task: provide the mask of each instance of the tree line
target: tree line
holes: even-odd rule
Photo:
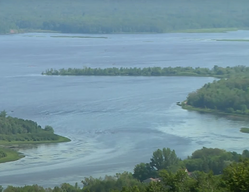
[[[244,66],[226,67],[220,67],[216,65],[212,69],[196,67],[197,68],[189,67],[147,67],[143,68],[133,67],[128,68],[126,67],[116,68],[118,67],[106,68],[92,68],[88,67],[80,68],[71,68],[65,69],[63,68],[58,70],[56,69],[48,69],[44,72],[42,72],[42,75],[66,75],[81,76],[79,75],[86,76],[192,76],[215,77],[226,77],[241,76],[245,76],[249,75],[249,67]]]
[[[59,2],[46,0],[41,1],[37,0],[1,0],[0,25],[0,33],[9,33],[11,29],[19,31],[40,30],[49,30],[67,33],[127,33],[142,32],[159,33],[179,31],[189,29],[194,29],[239,28],[241,29],[249,27],[248,21],[249,13],[247,8],[249,4],[247,0],[222,0],[204,1],[192,0],[188,1],[182,0],[157,0],[153,1],[147,0],[137,0],[133,1],[129,0],[118,1],[114,0],[98,0],[94,1],[88,0],[81,1],[77,0],[73,0],[69,1],[63,0]]]
[[[154,173],[150,174],[145,177],[147,179],[151,177],[155,177],[149,183],[148,180],[143,180],[140,175],[146,175],[149,170],[141,168],[138,173],[138,167],[142,165],[140,164],[134,167],[134,174],[128,172],[118,173],[113,176],[106,176],[103,178],[99,178],[87,177],[82,180],[80,184],[76,183],[75,185],[64,183],[53,188],[46,188],[36,185],[20,187],[8,186],[5,190],[0,186],[0,191],[5,192],[29,192],[33,191],[42,192],[211,192],[209,191],[218,192],[247,192],[249,187],[248,176],[249,178],[249,151],[245,150],[241,155],[235,152],[227,152],[227,151],[215,148],[203,148],[192,153],[192,155],[186,159],[182,160],[176,156],[175,151],[168,148],[161,149],[163,150],[158,149],[153,154],[151,160],[147,165],[156,172],[156,176]],[[204,166],[201,168],[190,171],[189,161],[199,160],[204,162],[211,159],[222,160],[227,165],[225,166],[220,165],[218,169],[222,171],[218,173],[212,172],[212,166],[214,165],[209,164],[210,168],[205,170]]]

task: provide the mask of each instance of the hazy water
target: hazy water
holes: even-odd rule
[[[56,38],[50,37],[62,34],[24,34],[0,36],[0,110],[6,110],[9,115],[36,121],[43,126],[52,124],[56,133],[69,137],[73,142],[66,143],[35,146],[19,150],[27,156],[18,161],[0,164],[0,184],[4,186],[13,185],[38,184],[44,186],[54,186],[66,182],[74,183],[79,182],[86,176],[93,176],[97,177],[118,172],[131,171],[138,162],[149,162],[152,152],[159,148],[168,147],[176,150],[178,156],[184,158],[195,150],[204,147],[216,147],[239,152],[247,148],[248,135],[239,132],[240,127],[249,125],[243,121],[234,121],[221,117],[182,110],[174,103],[184,100],[189,93],[196,90],[206,83],[213,81],[213,78],[179,77],[69,77],[43,76],[39,74],[49,68],[78,67],[88,66],[93,67],[124,67],[173,66],[212,67],[216,65],[223,66],[248,65],[249,54],[249,47],[247,42],[216,42],[211,39],[219,39],[246,38],[249,34],[246,30],[228,33],[212,34],[195,34],[95,35],[108,38]]]

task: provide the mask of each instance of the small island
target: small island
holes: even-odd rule
[[[244,76],[249,75],[249,67],[244,66],[226,67],[226,68],[215,65],[212,69],[196,67],[197,68],[189,67],[163,67],[165,68],[157,67],[147,67],[143,68],[131,67],[130,68],[124,67],[119,68],[115,67],[111,68],[92,68],[88,67],[80,68],[71,68],[65,69],[63,68],[58,70],[56,69],[48,69],[44,72],[42,72],[42,75],[49,75],[72,76],[183,76],[206,77],[227,78],[235,76]]]
[[[47,125],[43,128],[35,122],[30,120],[26,120],[18,118],[7,116],[7,114],[4,110],[0,114],[0,163],[17,160],[25,156],[19,153],[12,149],[13,146],[23,144],[36,144],[49,143],[68,142],[71,140],[67,138],[53,133],[55,132],[52,127]]]
[[[249,133],[249,128],[245,127],[242,127],[240,130],[240,132],[245,133]]]

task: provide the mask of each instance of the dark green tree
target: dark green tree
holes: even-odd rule
[[[149,163],[140,163],[135,166],[134,171],[133,177],[141,181],[142,181],[149,178],[155,178],[157,176],[157,172],[151,167]]]
[[[226,168],[225,169],[223,172],[223,178],[224,182],[227,187],[229,191],[234,192],[248,192],[249,186],[249,159],[246,159],[241,162],[233,163]]]
[[[168,148],[164,148],[161,150],[159,149],[154,152],[150,162],[150,166],[156,170],[160,170],[164,169],[174,171],[178,169],[178,167],[180,160],[177,156],[174,150],[172,150]]]

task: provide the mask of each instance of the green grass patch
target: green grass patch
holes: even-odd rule
[[[18,145],[18,148],[22,148],[26,143],[26,145],[39,144],[46,144],[55,143],[68,142],[72,140],[62,136],[58,136],[60,137],[56,140],[52,140],[36,141],[5,141],[1,140],[0,143],[1,146],[2,144],[2,147],[0,147],[0,154],[4,155],[4,157],[1,157],[0,155],[0,163],[3,163],[11,161],[15,161],[20,159],[24,157],[24,155],[12,149],[12,148],[16,148]]]
[[[51,36],[49,37],[58,38],[102,38],[107,39],[107,37],[101,37],[97,36],[99,37],[87,36]]]
[[[244,127],[240,129],[240,132],[247,133],[249,133],[249,128]]]
[[[239,29],[235,28],[203,28],[199,29],[187,29],[183,30],[171,31],[174,33],[223,33],[231,31],[236,31]]]
[[[35,141],[31,140],[27,141],[29,140],[21,141],[15,141],[11,140],[13,141],[0,140],[0,145],[7,145],[9,146],[19,144],[40,144],[55,143],[66,142],[70,142],[71,140],[67,138],[62,136],[57,136],[60,137],[56,140],[47,140]]]
[[[232,41],[239,42],[249,42],[249,39],[213,39],[216,41],[229,41],[232,42],[230,41],[234,42]]]
[[[177,105],[181,106],[182,108],[190,111],[194,111],[202,113],[208,113],[221,116],[227,117],[232,119],[241,120],[245,120],[249,118],[248,115],[244,114],[234,113],[229,113],[213,109],[205,108],[197,108],[190,105],[185,104],[184,102],[180,103],[178,101]]]
[[[0,159],[0,163],[10,162],[11,161],[15,161],[20,159],[24,157],[24,155],[20,153],[19,153],[16,151],[8,148],[2,147],[0,147],[0,151],[6,155],[5,157],[1,157]]]

